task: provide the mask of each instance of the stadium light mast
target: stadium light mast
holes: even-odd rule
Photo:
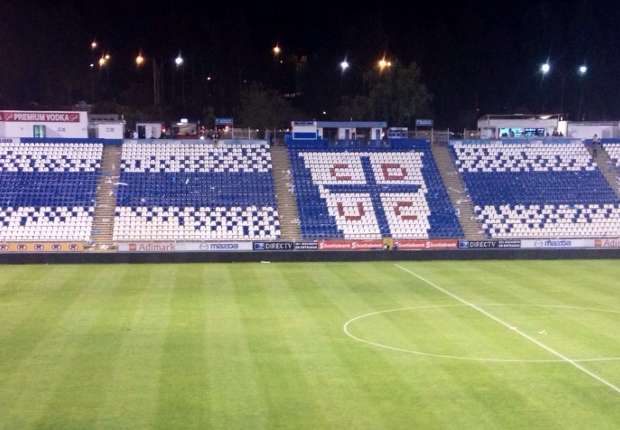
[[[381,72],[392,67],[392,62],[388,60],[386,60],[385,56],[379,60],[377,64],[379,69]]]
[[[586,64],[581,64],[577,69],[577,73],[579,77],[579,95],[577,113],[577,117],[579,121],[584,121],[585,117],[583,113],[584,95],[584,88],[585,84],[586,76],[588,72],[588,68]]]
[[[184,63],[184,59],[181,54],[180,51],[179,53],[175,59],[174,58],[174,62],[177,68],[182,66]]]
[[[583,64],[584,65],[580,65],[577,70],[578,74],[578,75],[582,77],[586,75],[588,71],[588,69],[587,65]]]
[[[135,62],[137,67],[141,67],[144,65],[145,61],[145,59],[141,51],[137,56],[136,55]]]

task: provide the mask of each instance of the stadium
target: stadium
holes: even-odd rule
[[[568,114],[482,114],[473,129],[460,133],[435,127],[435,119],[419,116],[405,123],[386,118],[334,119],[298,116],[280,128],[240,127],[228,112],[210,122],[152,117],[128,121],[122,115],[91,112],[91,108],[24,109],[18,104],[0,111],[0,429],[105,429],[304,428],[617,429],[620,425],[620,267],[620,120],[571,120]],[[382,56],[372,71],[380,75],[403,66]],[[158,97],[158,69],[153,64],[153,98]],[[135,67],[154,59],[141,51]],[[186,59],[179,53],[170,67],[182,67]],[[346,59],[340,65],[342,75],[350,66]],[[539,72],[551,71],[547,60]]]

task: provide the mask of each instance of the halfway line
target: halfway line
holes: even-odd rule
[[[496,322],[509,329],[553,355],[570,364],[582,372],[615,391],[616,393],[620,394],[620,388],[589,370],[577,362],[543,343],[496,316],[487,311],[474,303],[470,302],[443,288],[433,282],[398,264],[395,264],[396,267],[424,282],[436,290],[473,309]]]

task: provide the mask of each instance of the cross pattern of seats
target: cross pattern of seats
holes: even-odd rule
[[[376,237],[392,235],[396,237],[426,237],[430,228],[428,217],[430,211],[425,197],[426,187],[422,173],[422,153],[416,152],[396,153],[379,153],[307,153],[301,154],[312,175],[313,182],[318,186],[321,197],[327,202],[329,212],[336,220],[339,228],[347,238],[360,234]]]
[[[101,167],[102,144],[68,144],[56,143],[54,144],[0,144],[0,172],[93,172]]]
[[[220,207],[116,207],[115,236],[122,238],[135,238],[154,239],[160,236],[171,236],[190,239],[199,238],[278,238],[280,233],[280,224],[277,210],[272,207],[234,207],[230,208]]]
[[[486,232],[493,237],[574,237],[593,237],[616,236],[620,235],[620,204],[601,204],[523,205],[513,205],[487,206],[483,207],[475,206],[475,212],[477,217],[481,222]]]
[[[585,147],[581,142],[554,144],[547,143],[513,144],[499,143],[472,144],[468,143],[455,143],[453,147],[456,155],[456,166],[460,172],[522,172],[533,171],[540,172],[563,171],[592,171],[596,169],[596,164]]]
[[[233,173],[243,172],[252,173],[262,173],[270,171],[272,166],[268,145],[262,144],[218,145],[208,144],[180,143],[154,146],[150,144],[131,143],[124,145],[121,164],[122,171],[129,173],[154,173],[200,172]]]
[[[8,207],[0,208],[0,239],[6,240],[88,240],[90,233],[94,212],[94,207],[70,207],[57,206],[53,207]]]

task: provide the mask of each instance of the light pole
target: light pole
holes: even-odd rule
[[[549,74],[551,70],[551,66],[549,62],[549,59],[542,64],[540,66],[539,70],[541,74],[540,88],[541,104],[541,112],[545,112],[546,99],[543,86],[544,81],[545,77]]]
[[[578,120],[583,121],[584,119],[582,116],[583,101],[584,95],[585,78],[588,72],[588,68],[587,65],[583,64],[578,67],[577,72],[580,81],[578,109]]]
[[[181,85],[182,105],[184,109],[185,107],[185,98],[184,77],[184,68],[181,67],[184,65],[184,59],[181,54],[181,51],[174,60],[175,65],[177,69],[177,70],[181,69]]]

